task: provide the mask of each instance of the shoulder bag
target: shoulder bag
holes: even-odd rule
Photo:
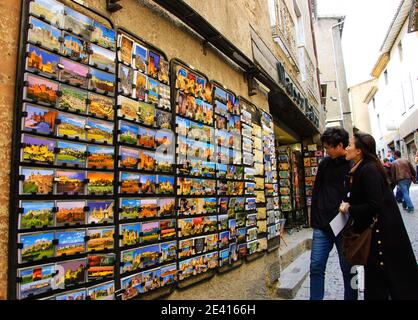
[[[366,265],[369,257],[371,244],[372,234],[373,229],[377,221],[377,216],[375,216],[371,225],[365,230],[361,233],[355,233],[353,226],[354,220],[350,217],[346,227],[343,231],[343,241],[342,245],[343,253],[348,262],[352,265]]]

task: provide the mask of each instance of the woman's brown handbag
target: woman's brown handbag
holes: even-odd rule
[[[373,222],[368,228],[361,233],[356,233],[353,228],[354,221],[351,217],[343,233],[343,241],[342,245],[343,253],[347,261],[352,265],[366,265],[367,263],[370,252],[371,243],[373,227],[374,227],[377,221],[377,217],[373,217]]]

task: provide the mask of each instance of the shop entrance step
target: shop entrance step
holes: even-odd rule
[[[276,292],[279,298],[289,299],[293,299],[296,295],[301,286],[309,273],[311,251],[309,250],[304,252],[295,260],[291,263],[282,271],[277,285]]]

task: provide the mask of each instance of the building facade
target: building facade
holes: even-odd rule
[[[341,42],[343,34],[345,16],[320,16],[316,18],[315,31],[317,35],[317,41],[321,86],[323,87],[324,97],[326,104],[326,126],[330,127],[335,126],[343,126],[347,131],[351,133],[353,129],[351,111],[349,102],[344,61]]]
[[[366,81],[348,88],[349,97],[351,110],[352,110],[353,125],[353,129],[372,134],[371,128],[368,109],[367,99],[366,95],[370,92],[371,88],[376,85],[376,80],[373,79]]]
[[[410,16],[413,0],[401,1],[381,47],[380,55],[372,71],[371,75],[376,78],[376,82],[365,96],[369,112],[372,132],[378,144],[378,152],[381,157],[387,156],[389,151],[398,150],[402,151],[402,157],[409,159],[413,164],[417,149],[418,141],[418,106],[418,63],[416,57],[416,53],[418,49],[418,32],[409,33],[408,28],[410,24]]]

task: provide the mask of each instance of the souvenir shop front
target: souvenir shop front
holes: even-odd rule
[[[148,8],[138,6],[136,1],[124,2],[124,9],[110,19],[103,1],[85,1],[83,6],[72,1],[40,0],[23,0],[21,12],[20,42],[17,65],[15,101],[12,107],[13,127],[9,216],[8,274],[7,295],[8,299],[42,299],[65,300],[96,299],[136,299],[158,297],[232,269],[278,248],[286,219],[292,224],[306,226],[306,206],[317,155],[291,136],[282,138],[281,129],[276,128],[266,95],[247,97],[248,88],[240,73],[211,48],[204,56],[196,36],[180,30]],[[150,23],[131,24],[134,18]]]

